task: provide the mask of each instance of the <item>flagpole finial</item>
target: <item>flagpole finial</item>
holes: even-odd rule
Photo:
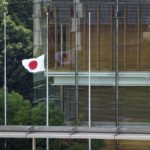
[[[8,14],[7,10],[6,12],[5,10],[3,14],[6,16]]]

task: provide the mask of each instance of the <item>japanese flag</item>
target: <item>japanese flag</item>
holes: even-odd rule
[[[41,72],[45,71],[44,62],[44,55],[42,55],[36,58],[26,59],[22,60],[22,64],[25,68],[26,69],[30,72],[33,73]]]

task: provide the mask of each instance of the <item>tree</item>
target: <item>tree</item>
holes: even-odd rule
[[[10,125],[29,125],[30,123],[30,117],[31,105],[30,101],[24,99],[22,98],[24,97],[19,94],[13,91],[11,93],[7,93],[7,124]],[[4,102],[3,93],[3,89],[0,89],[0,113],[3,114],[4,114]],[[3,125],[4,123],[4,115],[1,115],[0,118],[0,124]]]
[[[30,118],[31,104],[28,100],[24,100],[22,96],[17,93],[12,91],[12,92],[8,94],[7,99],[7,108],[8,124],[11,125],[29,125],[30,123]]]
[[[73,140],[69,141],[66,145],[66,149],[69,150],[74,150],[78,149],[83,150],[87,150],[88,148],[88,141],[86,140]],[[91,140],[91,142],[92,150],[102,150],[103,146],[104,148],[105,146],[104,140]]]
[[[22,98],[24,97],[17,93],[12,91],[10,94],[8,91],[7,96],[7,124],[10,125],[29,125],[30,123],[30,117],[31,105],[30,101],[24,99]],[[7,150],[13,150],[11,149],[20,150],[30,150],[31,148],[31,139],[7,139]],[[0,89],[0,124],[3,125],[4,123],[4,106],[3,89]],[[5,149],[4,144],[4,139],[2,139],[0,149],[4,150]]]
[[[33,82],[32,75],[30,74],[23,68],[21,63],[22,59],[30,57],[32,57],[32,43],[31,38],[32,40],[32,34],[31,30],[27,29],[26,30],[23,26],[17,25],[16,25],[14,21],[13,22],[10,16],[8,16],[7,19],[7,86],[9,91],[14,90],[18,92],[24,96],[26,98],[32,99],[32,97],[31,93],[33,93],[32,90]],[[0,67],[3,68],[4,64],[3,57],[4,59],[4,55],[3,51],[0,51],[0,56],[1,54],[0,61]],[[4,73],[2,72],[5,70],[1,69],[0,72],[0,86],[2,87],[4,83],[3,82],[3,77]],[[0,46],[2,50],[4,41],[2,40],[0,42]],[[2,33],[3,29],[2,26],[4,25],[2,24],[0,29],[0,33]],[[0,39],[2,39],[3,39],[3,35],[1,34],[0,35]]]
[[[87,150],[88,147],[87,146],[85,143],[79,143],[75,142],[69,146],[67,150]]]
[[[1,14],[3,14],[3,12],[7,12],[7,87],[9,91],[15,90],[14,91],[18,92],[26,98],[32,100],[33,98],[33,94],[32,96],[33,91],[32,86],[33,88],[33,80],[32,75],[27,72],[22,66],[21,61],[23,59],[32,57],[33,50],[32,31],[32,1],[30,0],[25,0],[21,1],[13,0],[14,1],[8,0],[0,0],[1,1],[0,6],[0,8],[4,8],[0,10]],[[4,41],[3,30],[4,26],[3,21],[0,21],[0,68],[4,68]],[[0,71],[0,87],[3,87],[4,83],[3,82],[4,70],[2,69]],[[3,18],[3,15],[0,16],[1,17]]]
[[[33,6],[32,2],[33,4],[32,0],[8,0],[8,15],[9,15],[13,18],[11,19],[17,23],[15,24],[18,24],[24,26],[25,28],[33,30],[32,29],[33,25],[33,21],[32,17],[33,13]]]
[[[34,125],[45,125],[46,123],[46,106],[45,102],[43,102],[39,103],[39,104],[32,108],[31,115],[31,123]],[[63,125],[64,123],[64,119],[63,112],[58,109],[55,105],[54,103],[50,103],[49,106],[49,124],[51,125],[55,125],[55,126],[59,125]]]
[[[33,82],[32,75],[27,72],[23,67],[21,63],[22,59],[32,57],[32,34],[31,30],[27,29],[22,26],[18,25],[13,21],[12,20],[10,16],[8,16],[7,19],[7,86],[9,91],[14,90],[18,92],[24,96],[25,98],[32,99],[32,95],[30,95],[34,92],[32,90]],[[3,51],[0,51],[0,67],[3,68],[4,64],[3,58],[4,60],[4,55]],[[3,84],[3,79],[4,71],[2,68],[0,71],[0,86],[2,87],[4,83]],[[1,50],[4,49],[3,45],[4,41],[2,40],[0,40],[0,46]],[[4,33],[3,32],[3,24],[1,24],[0,33]],[[1,34],[0,35],[0,39],[3,39],[3,35]]]
[[[45,110],[46,106],[45,103],[40,103],[36,105],[33,108],[30,101],[25,99],[19,94],[13,91],[7,93],[7,124],[10,125],[44,125],[46,124],[45,114],[46,111]],[[13,150],[11,149],[20,150],[30,150],[31,148],[31,140],[23,139],[7,139],[7,150]],[[63,113],[55,106],[56,105],[52,103],[49,105],[50,125],[62,125],[64,124]],[[3,125],[4,123],[4,107],[3,89],[0,89],[0,124]],[[52,150],[60,150],[62,143],[58,140],[50,140],[52,148]],[[37,144],[37,149],[39,149],[44,150],[43,145],[45,145],[45,141],[43,140],[39,140],[39,141]],[[5,143],[1,144],[2,145]]]

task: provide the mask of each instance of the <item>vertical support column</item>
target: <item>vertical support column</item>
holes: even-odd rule
[[[98,4],[97,11],[97,60],[96,58],[97,62],[97,72],[100,68],[100,30],[99,32],[100,28],[99,25],[100,27],[100,13],[99,6]]]
[[[55,34],[54,32],[55,38],[55,45],[54,56],[56,55],[57,51],[57,43],[58,45],[57,38],[58,40],[57,33],[58,33],[57,29],[58,31],[57,26],[57,7],[55,7]],[[54,62],[55,60],[54,67],[56,70],[57,68],[57,63],[55,59],[55,57],[54,58]]]
[[[70,6],[69,11],[68,24],[68,30],[66,31],[68,36],[68,47],[69,53],[71,58],[69,64],[70,62],[70,68],[72,71],[72,63],[73,59],[72,61],[73,57],[73,52],[71,44],[72,40],[71,27],[71,19],[72,13],[71,15],[72,9]]]
[[[138,13],[138,27],[137,28],[138,32],[137,30],[138,34],[138,47],[137,56],[138,60],[137,58],[138,71],[140,71],[140,7],[139,5],[137,9]]]
[[[34,138],[32,138],[32,150],[36,150],[36,139]]]
[[[119,140],[116,140],[115,143],[115,149],[117,150],[121,149],[119,147]]]
[[[115,67],[116,65],[115,80],[116,95],[116,127],[119,127],[119,107],[118,92],[118,88],[119,74],[119,20],[118,16],[119,10],[119,0],[116,0],[116,11],[115,15],[116,21],[116,40],[115,47],[116,51],[114,52],[116,52],[115,57],[115,62],[116,60]]]
[[[89,63],[88,64],[88,72],[89,70],[88,74],[89,73],[88,77],[89,81],[88,86],[88,123],[90,128],[91,126],[91,14],[89,11],[89,46],[88,44],[89,50],[89,58],[88,56],[89,60],[88,58]],[[88,144],[89,148],[88,150],[91,150],[91,146],[92,148],[91,143],[91,139],[89,139],[89,146]]]
[[[75,93],[76,107],[76,121],[78,121],[78,115],[79,117],[78,113],[79,115],[78,110],[78,86],[79,88],[78,81],[78,17],[77,6],[79,1],[77,0],[75,0],[74,9],[75,23]]]
[[[111,18],[110,16],[111,20],[111,60],[112,58],[111,63],[111,69],[113,72],[113,7],[111,7]]]
[[[127,9],[125,5],[124,12],[124,36],[123,41],[124,39],[123,46],[124,44],[123,49],[124,54],[123,52],[123,58],[124,60],[123,61],[124,65],[123,70],[126,71],[126,39],[127,25]]]
[[[115,72],[115,84],[116,94],[115,92],[116,96],[116,127],[119,128],[119,88],[118,84],[119,80],[119,15],[118,17],[119,11],[119,0],[116,0],[116,10],[115,14],[116,24],[116,30],[115,28],[116,33],[116,37],[115,50],[115,54],[116,52],[115,57],[115,62],[116,60],[115,65],[116,69]],[[119,150],[119,142],[120,141],[116,140],[116,150]]]
[[[83,67],[86,71],[86,6],[84,6],[83,17],[84,15],[83,29]]]
[[[88,95],[89,93],[88,98],[88,111],[89,109],[88,115],[89,113],[88,117],[89,127],[91,127],[91,14],[89,11],[89,46],[88,44],[89,48],[89,51],[88,62],[89,60],[88,65],[88,73],[89,73],[88,77],[89,81],[88,86]]]
[[[41,5],[41,0],[33,0],[33,14],[34,12],[33,19],[33,26],[34,30],[33,35],[33,45],[34,43],[33,48],[34,48],[33,53],[34,56],[38,56],[41,55],[42,52],[38,49],[42,49],[41,48],[45,43],[41,40],[42,38],[42,31],[40,30],[43,30],[41,26],[41,10],[42,12],[41,8],[42,10]]]

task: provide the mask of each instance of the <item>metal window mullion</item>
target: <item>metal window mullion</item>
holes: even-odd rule
[[[63,66],[63,40],[64,42],[63,35],[63,24],[60,24],[61,36],[61,42],[60,40],[61,44],[61,49],[60,47],[61,51],[61,69]]]
[[[125,72],[126,68],[126,42],[127,34],[126,36],[127,28],[127,9],[125,6],[124,11],[124,39],[123,37],[124,43],[124,49],[123,47],[124,52],[123,55],[124,59],[123,57],[124,61],[123,60],[124,63],[124,68],[123,69]]]
[[[78,82],[78,38],[77,40],[78,36],[77,33],[78,35],[78,19],[77,10],[76,12],[77,4],[75,0],[74,10],[75,20],[75,29],[76,27],[75,34],[75,94],[76,108],[76,120],[78,120],[78,85],[79,87]]]
[[[140,71],[140,64],[141,60],[140,55],[141,54],[140,51],[140,36],[141,38],[140,32],[141,28],[140,30],[141,24],[140,25],[141,17],[141,10],[139,5],[138,7],[138,11],[137,9],[138,13],[137,11],[138,15],[138,25],[137,29],[138,35],[138,55],[137,53],[138,57],[137,55],[138,59],[137,63],[138,65],[138,71]]]
[[[116,69],[115,72],[115,86],[116,92],[115,90],[116,98],[116,127],[119,127],[119,102],[118,91],[118,87],[119,73],[119,20],[118,16],[119,12],[119,0],[116,0],[116,11],[115,15],[116,21],[116,34],[115,32],[116,36],[116,40],[115,51],[116,49],[115,59],[116,63],[115,64]]]

